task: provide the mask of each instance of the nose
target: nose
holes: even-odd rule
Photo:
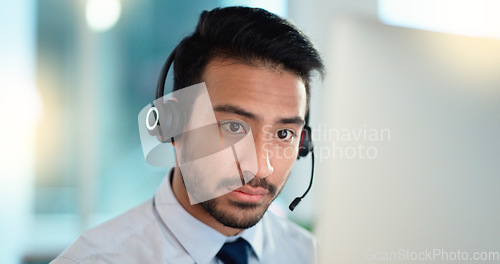
[[[265,144],[268,142],[265,140],[261,139],[257,139],[256,138],[255,143],[257,158],[257,163],[258,169],[256,174],[255,177],[264,178],[268,177],[269,175],[273,174],[274,170],[274,169],[271,163],[272,155],[272,151],[269,146],[271,144]]]

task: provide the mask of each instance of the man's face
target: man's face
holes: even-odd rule
[[[204,209],[218,221],[227,226],[235,228],[247,228],[252,226],[260,220],[270,204],[276,197],[282,189],[289,175],[297,156],[300,135],[303,127],[306,108],[306,95],[304,83],[300,77],[290,72],[269,67],[259,66],[251,66],[231,60],[223,60],[215,59],[207,64],[202,79],[206,84],[215,115],[220,127],[220,135],[223,142],[234,136],[251,133],[254,141],[256,158],[252,157],[251,162],[247,162],[247,158],[243,157],[237,160],[236,165],[239,171],[245,173],[252,172],[253,179],[242,187],[213,199],[200,203]],[[195,149],[205,143],[200,140],[184,138],[181,144],[190,149]],[[222,177],[218,175],[211,175],[216,181]],[[202,175],[205,168],[196,168]]]

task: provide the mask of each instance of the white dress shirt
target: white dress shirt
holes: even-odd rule
[[[227,237],[190,215],[180,204],[175,197],[171,188],[169,177],[165,177],[154,198],[109,221],[102,224],[82,234],[74,243],[51,262],[51,264],[80,263],[172,263],[176,264],[181,263],[216,264],[221,263],[215,256],[225,242],[233,241],[240,237],[244,238],[251,246],[248,250],[249,264],[256,263],[315,263],[315,242],[313,238],[308,232],[286,219],[279,217],[268,211],[256,225],[243,231],[235,237]]]

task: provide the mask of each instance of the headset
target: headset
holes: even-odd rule
[[[174,137],[182,133],[183,127],[186,117],[181,105],[173,98],[165,101],[163,100],[157,100],[164,96],[164,92],[167,75],[168,72],[173,63],[177,50],[177,46],[170,54],[162,67],[157,84],[156,95],[156,99],[155,101],[146,114],[146,126],[150,135],[155,136],[160,142],[165,143],[174,142]],[[293,211],[295,208],[311,189],[313,181],[314,169],[314,156],[311,129],[308,125],[308,112],[307,110],[306,123],[300,135],[300,141],[297,159],[305,157],[311,152],[311,160],[312,164],[310,181],[307,189],[302,196],[295,198],[289,206],[289,210]]]

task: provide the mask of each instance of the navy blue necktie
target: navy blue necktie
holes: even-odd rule
[[[233,242],[229,243],[225,243],[216,256],[225,264],[248,264],[248,259],[247,248],[248,244],[245,239],[240,238]]]

